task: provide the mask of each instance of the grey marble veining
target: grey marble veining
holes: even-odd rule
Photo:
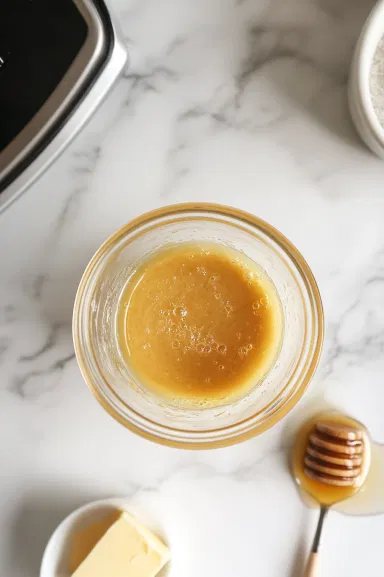
[[[357,138],[347,111],[346,86],[353,47],[374,1],[342,0],[116,0],[112,1],[130,49],[130,62],[118,83],[91,122],[47,173],[0,218],[0,365],[1,433],[0,574],[9,577],[35,577],[46,538],[61,518],[79,504],[100,496],[126,495],[133,512],[163,528],[173,551],[172,577],[245,574],[295,577],[300,574],[305,548],[311,538],[315,514],[303,508],[287,469],[287,431],[316,397],[345,408],[368,425],[376,439],[384,441],[382,376],[384,372],[384,227],[384,164],[369,153]],[[260,437],[236,447],[210,452],[189,453],[155,446],[127,432],[102,411],[83,382],[74,357],[71,333],[72,306],[79,279],[91,255],[105,238],[132,217],[168,202],[209,201],[238,206],[271,222],[294,242],[310,263],[322,292],[326,318],[326,337],[322,361],[304,401],[281,424]],[[323,574],[330,576],[380,576],[382,516],[354,519],[336,514],[329,516],[324,542]]]

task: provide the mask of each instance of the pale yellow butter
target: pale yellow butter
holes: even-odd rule
[[[108,530],[73,574],[72,577],[154,577],[169,560],[170,556],[168,548],[150,531],[139,523],[125,511],[121,516]]]

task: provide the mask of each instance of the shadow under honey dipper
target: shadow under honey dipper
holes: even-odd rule
[[[362,487],[366,479],[370,464],[370,440],[363,425],[351,418],[337,414],[331,414],[326,416],[314,418],[305,424],[299,432],[293,451],[293,473],[300,487],[320,505],[320,515],[305,573],[305,577],[315,577],[317,571],[319,547],[324,520],[330,507],[356,494]]]

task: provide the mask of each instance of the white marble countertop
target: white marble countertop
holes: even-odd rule
[[[0,575],[6,577],[37,577],[44,544],[56,524],[77,505],[102,496],[126,495],[133,511],[163,529],[173,550],[172,577],[246,576],[299,577],[305,551],[313,535],[315,515],[301,503],[286,467],[284,427],[298,408],[280,426],[242,445],[211,452],[186,452],[157,446],[135,436],[110,419],[89,393],[76,366],[71,337],[71,313],[76,288],[85,265],[99,244],[114,230],[139,213],[171,202],[210,201],[236,205],[269,221],[289,237],[305,255],[317,277],[324,301],[327,333],[322,362],[305,400],[319,396],[340,405],[367,424],[376,440],[384,441],[384,165],[360,144],[349,119],[346,100],[346,82],[353,44],[374,1],[348,0],[117,0],[113,2],[131,50],[131,65],[88,126],[44,176],[1,217],[0,394]],[[381,577],[384,516],[348,517],[334,512],[327,520],[322,551],[323,577]]]

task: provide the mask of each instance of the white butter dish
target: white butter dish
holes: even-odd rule
[[[94,569],[102,575],[109,571],[107,564],[111,561],[114,568],[111,572],[121,574],[127,563],[135,559],[134,575],[148,574],[154,575],[168,562],[170,557],[168,548],[149,530],[128,514],[126,504],[123,499],[107,499],[90,503],[76,510],[71,514],[59,525],[50,538],[43,556],[40,573],[40,577],[70,577],[74,572],[70,569],[74,563],[75,575],[79,571],[83,574],[91,575],[95,573]],[[122,540],[133,534],[132,540],[121,548]],[[96,545],[91,544],[97,538]],[[140,555],[136,554],[135,548],[139,551]],[[125,522],[127,516],[128,521],[124,528]],[[89,528],[93,528],[90,536]],[[112,558],[108,557],[112,551]],[[138,563],[137,558],[142,555]],[[86,558],[82,559],[85,552]],[[133,550],[135,555],[131,557]],[[124,522],[121,526],[122,517]],[[109,540],[106,531],[108,531]]]

